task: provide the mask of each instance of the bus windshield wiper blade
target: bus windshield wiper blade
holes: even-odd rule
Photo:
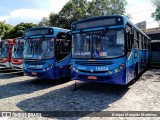
[[[29,46],[31,50],[31,54],[33,55],[34,54],[33,51],[34,47],[33,49],[33,42],[30,41],[33,40],[29,38],[25,41],[28,42]]]

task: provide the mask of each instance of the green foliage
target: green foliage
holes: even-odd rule
[[[71,23],[78,20],[86,17],[86,13],[87,7],[88,2],[85,0],[72,0],[67,3],[66,4],[58,14],[53,13],[49,14],[51,15],[49,16],[51,25],[58,27],[67,28],[65,29],[70,29],[70,27]]]
[[[42,19],[38,24],[38,26],[50,26],[50,22],[48,18],[44,17]]]
[[[88,17],[95,16],[108,15],[117,14],[121,15],[125,15],[125,7],[127,3],[126,0],[94,0],[90,1],[84,0],[70,0],[61,10],[58,14],[54,13],[51,13],[49,16],[49,20],[52,26],[66,28],[66,29],[70,29],[70,26],[72,22]]]
[[[160,21],[160,0],[152,0],[153,5],[156,7],[155,12],[153,12],[151,16],[157,21]]]
[[[36,26],[36,24],[30,23],[21,23],[17,25],[10,30],[11,31],[5,32],[5,33],[3,37],[3,39],[12,38],[20,37],[23,36],[25,30]]]
[[[1,22],[0,20],[0,38],[1,38],[13,28],[10,24],[6,24],[5,21]]]
[[[127,4],[128,3],[124,0],[91,0],[93,1],[89,2],[89,6],[87,11],[89,16],[96,16],[107,15],[111,15],[115,14],[124,15],[125,13],[125,7]]]

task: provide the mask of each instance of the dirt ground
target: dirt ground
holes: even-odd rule
[[[55,80],[57,81],[51,80],[42,80],[35,78],[24,76],[23,77],[23,73],[12,70],[8,70],[0,68],[0,111],[88,111],[80,117],[71,117],[73,118],[67,117],[59,117],[51,118],[53,117],[35,118],[31,118],[34,119],[77,119],[93,119],[97,120],[104,119],[110,120],[115,119],[125,120],[126,119],[131,119],[135,120],[136,119],[140,120],[144,119],[151,120],[156,119],[160,119],[160,118],[148,117],[143,118],[141,117],[108,117],[101,116],[97,117],[89,117],[94,111],[151,111],[160,111],[160,70],[156,69],[151,69],[146,71],[139,79],[137,82],[129,86],[122,87],[118,90],[116,86],[91,83],[78,82],[78,89],[75,91],[73,91],[74,85],[74,81],[67,79]],[[0,119],[18,119],[16,118],[0,118]],[[116,91],[119,90],[119,92]]]

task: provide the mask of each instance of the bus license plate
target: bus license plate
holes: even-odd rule
[[[97,77],[95,76],[88,76],[88,79],[93,80],[97,80]]]
[[[37,75],[37,73],[33,72],[32,71],[32,75]]]

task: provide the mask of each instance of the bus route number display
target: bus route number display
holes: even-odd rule
[[[52,35],[53,33],[53,29],[50,29],[46,28],[48,29],[45,28],[43,29],[35,29],[29,30],[25,32],[25,36],[30,36],[43,35]]]

